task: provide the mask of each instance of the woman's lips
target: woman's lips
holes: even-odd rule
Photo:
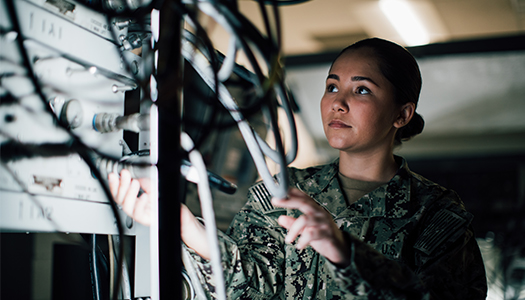
[[[333,120],[327,125],[330,127],[335,129],[342,128],[351,128],[351,126],[346,124],[343,122],[339,120]]]

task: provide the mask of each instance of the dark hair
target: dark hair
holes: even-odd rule
[[[353,44],[342,50],[334,61],[345,52],[365,48],[369,48],[377,59],[379,68],[385,78],[393,84],[395,91],[395,100],[397,104],[402,105],[412,101],[417,106],[422,83],[421,75],[418,64],[413,56],[403,47],[392,42],[377,38],[371,38],[362,40]],[[397,130],[395,138],[395,145],[400,145],[402,141],[408,140],[412,137],[422,132],[424,125],[424,120],[416,111],[409,123]]]

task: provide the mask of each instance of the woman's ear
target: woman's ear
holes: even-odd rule
[[[411,102],[408,102],[402,106],[399,114],[393,125],[397,128],[400,128],[408,124],[414,115],[415,111],[415,103]]]

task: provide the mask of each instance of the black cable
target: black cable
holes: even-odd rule
[[[254,55],[248,45],[244,41],[244,49],[248,57],[251,57],[251,62],[257,74],[256,74],[255,78],[259,78],[255,86],[259,83],[258,86],[261,86],[260,82],[264,77],[261,72]],[[212,47],[208,46],[208,43],[204,43],[207,49],[203,50],[195,41],[190,39],[196,46],[210,61],[212,66],[216,66],[213,62],[215,51]],[[242,109],[244,114],[259,111],[265,97],[265,96],[258,98],[262,101],[257,101],[253,107],[246,109]],[[204,132],[209,132],[208,128],[210,128],[209,124],[213,124],[215,129],[218,127],[223,128],[229,126],[235,125],[233,122],[228,124],[223,124],[219,125],[210,121],[206,124],[202,124],[204,125]],[[199,23],[193,20],[197,27],[197,32],[202,32],[201,28]],[[219,12],[224,11],[224,6],[217,5],[216,7]],[[207,134],[203,134],[201,139],[195,142],[198,146],[200,143]],[[218,69],[214,68],[215,77]],[[191,11],[186,13],[191,16]],[[227,9],[226,9],[226,11],[232,11]],[[267,92],[262,93],[266,94]]]
[[[282,6],[299,4],[310,1],[312,0],[265,0],[264,2],[267,4],[275,4],[279,6]]]
[[[258,0],[260,1],[257,1],[259,5],[259,9],[260,9],[263,20],[267,35],[269,41],[273,42],[273,33],[271,28],[267,11],[265,5],[262,0]]]
[[[172,6],[174,10],[189,17],[195,26],[196,32],[196,37],[195,41],[204,47],[205,52],[209,53],[209,60],[213,73],[213,78],[215,87],[219,87],[219,77],[218,79],[219,63],[217,57],[212,53],[215,53],[215,49],[209,37],[206,33],[204,29],[198,21],[197,15],[197,11],[191,11],[185,6],[175,1]],[[214,100],[212,103],[212,113],[207,123],[203,124],[201,131],[200,137],[194,141],[196,149],[199,148],[210,133],[214,127],[214,124],[217,117],[217,109],[216,109],[220,102],[219,101],[218,89],[216,89],[214,93]]]
[[[97,243],[96,234],[90,234],[90,239],[89,243],[91,247],[91,251],[89,257],[90,257],[91,267],[92,288],[93,292],[94,300],[99,300],[101,299],[100,294],[101,296],[100,285],[100,280],[98,272],[97,261]]]
[[[243,114],[245,118],[249,118],[253,114],[257,113],[264,104],[264,99],[260,98],[254,104],[246,105],[248,106],[239,107],[239,111]],[[253,87],[256,87],[258,82],[255,78],[256,77],[249,75],[252,74],[243,67],[236,65],[234,68],[233,72],[248,83]],[[209,53],[207,49],[200,48],[196,38],[191,32],[185,31],[184,34],[184,38],[191,43],[210,61],[214,55]],[[231,122],[227,122],[220,124],[212,124],[216,128],[226,128],[237,125],[235,120]],[[221,62],[224,60],[224,56],[214,50],[215,55],[217,55],[219,61]],[[212,102],[206,102],[209,103],[217,104],[221,102],[217,99],[216,101]]]
[[[30,62],[28,54],[23,44],[23,37],[18,18],[16,9],[14,4],[14,0],[6,0],[5,2],[7,7],[8,13],[13,29],[18,35],[16,39],[17,45],[23,60],[23,64],[39,98],[43,101],[46,110],[53,118],[55,125],[60,126],[57,116],[53,112],[47,102],[40,85],[35,75]],[[115,217],[119,236],[123,237],[124,231],[121,219],[116,204],[112,201],[113,197],[105,181],[101,178],[100,173],[92,161],[88,151],[93,151],[93,150],[84,145],[68,128],[64,128],[69,134],[72,140],[72,144],[74,148],[78,149],[78,153],[84,160],[99,181],[106,196]],[[118,291],[120,287],[120,282],[118,279],[116,285],[114,292],[113,299],[118,299]],[[119,250],[120,257],[124,257],[124,248],[122,245]],[[118,268],[118,278],[122,277],[122,268]]]
[[[44,95],[35,75],[29,60],[29,56],[23,44],[23,40],[22,33],[20,26],[16,9],[14,5],[14,0],[7,0],[5,1],[8,11],[8,13],[13,29],[17,34],[16,40],[18,48],[22,57],[24,67],[28,74],[27,74],[33,85],[37,94],[44,104],[46,111],[52,115],[56,125],[58,124],[58,120],[48,104]]]
[[[269,110],[272,111],[277,107],[277,102],[269,102],[273,95],[271,92],[273,86],[278,83],[277,89],[281,89],[280,95],[282,104],[287,112],[290,110],[288,95],[281,82],[282,78],[281,70],[278,59],[279,59],[278,51],[276,55],[272,55],[273,51],[270,49],[276,49],[276,46],[270,45],[269,52],[270,54],[265,57],[267,64],[269,64],[271,72],[268,79],[264,82],[268,85],[263,88],[263,94],[259,99],[258,103],[262,104],[264,103],[269,106]],[[231,15],[231,18],[238,18],[237,22],[230,22],[232,27],[236,27],[231,24],[235,23],[238,27],[241,23],[243,29],[250,28],[250,26],[243,24],[243,19],[242,15],[236,16]],[[278,129],[277,124],[273,123],[272,127],[274,134],[276,137],[276,143],[282,143]],[[295,132],[295,124],[293,123],[293,115],[289,118],[294,135],[294,139],[296,137]],[[253,36],[260,41],[266,40],[261,36],[256,34],[251,36],[252,40],[254,40]],[[259,68],[256,60],[252,59],[252,64],[255,70]],[[283,150],[282,144],[276,148]],[[243,38],[240,42],[246,44],[246,42]],[[249,48],[245,48],[245,52],[250,52]],[[284,152],[278,150],[278,153],[284,155]],[[207,57],[214,57],[209,52]],[[226,11],[221,11],[219,6],[218,10],[225,13],[229,13]],[[264,58],[265,55],[264,50],[261,50]],[[206,51],[201,51],[206,57]],[[263,78],[262,74],[256,77]],[[292,153],[293,158],[295,158],[295,153]],[[271,31],[269,28],[268,30],[271,35]],[[255,29],[254,33],[258,33]],[[287,113],[288,116],[291,115]],[[275,115],[273,115],[274,119]]]
[[[149,82],[150,78],[145,73],[143,78],[141,78],[136,74],[133,71],[132,65],[126,58],[119,49],[119,47],[114,47],[120,57],[123,63],[125,69],[128,74],[131,75],[141,89],[146,91],[149,90]],[[118,38],[114,28],[110,25],[109,31],[113,39],[118,46]],[[107,15],[106,18],[108,24],[112,24],[114,16]],[[149,61],[150,57],[142,57],[142,61],[145,62]],[[143,17],[138,19],[142,25],[145,18]],[[150,93],[142,93],[142,97],[147,97]],[[148,52],[148,55],[152,55],[153,52]],[[143,45],[144,47],[144,42]]]
[[[258,79],[257,86],[261,87],[262,92],[259,96],[264,99],[272,88],[276,81],[282,80],[282,74],[281,67],[279,63],[279,54],[278,50],[273,42],[263,37],[254,25],[241,14],[236,15],[220,6],[221,12],[228,20],[228,21],[236,33],[240,38],[239,40],[248,59]],[[267,78],[263,75],[255,57],[248,44],[247,40],[254,44],[261,54],[271,72]]]
[[[104,15],[107,15],[113,18],[119,17],[120,18],[131,18],[129,19],[139,18],[150,13],[152,9],[160,8],[165,0],[151,0],[147,5],[136,8],[132,8],[125,6],[118,10],[113,8],[109,5],[107,0],[89,1],[91,0],[77,0],[81,3],[94,11],[95,11]]]
[[[124,233],[123,223],[120,217],[119,210],[115,202],[112,201],[113,197],[106,182],[103,180],[100,172],[91,159],[90,154],[85,147],[80,147],[77,152],[83,159],[86,162],[96,178],[98,179],[107,198],[113,213],[115,217],[118,234],[121,240],[123,239]],[[120,289],[120,279],[122,276],[123,262],[124,252],[124,244],[122,243],[119,247],[119,257],[121,258],[119,262],[119,267],[117,271],[117,275],[115,279],[116,283],[115,282],[112,298],[114,300],[118,299],[118,293]]]
[[[272,1],[272,4],[275,21],[276,29],[276,33],[277,37],[276,42],[276,46],[278,53],[281,53],[282,49],[282,36],[281,27],[280,14],[278,6],[276,2],[277,1]]]

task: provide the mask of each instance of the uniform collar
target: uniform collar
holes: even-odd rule
[[[400,218],[408,213],[408,207],[407,203],[410,198],[410,171],[405,159],[399,156],[395,156],[396,161],[401,164],[395,176],[387,183],[378,187],[373,191],[367,194],[351,205],[347,207],[337,176],[339,168],[339,158],[331,163],[323,166],[316,172],[312,174],[303,181],[297,183],[297,187],[315,200],[336,218],[354,216],[358,215],[367,217],[382,216],[387,216],[393,218]]]

